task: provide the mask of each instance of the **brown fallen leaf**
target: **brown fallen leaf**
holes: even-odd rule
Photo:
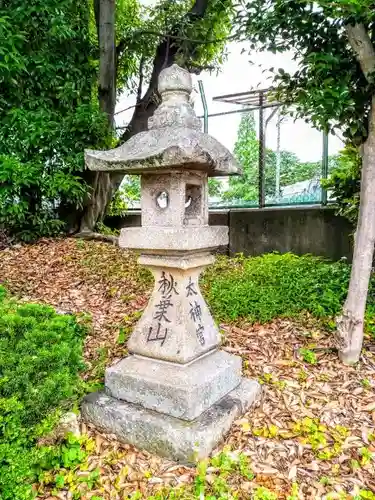
[[[375,410],[375,401],[361,408],[362,411],[367,411],[371,412]]]
[[[304,467],[309,470],[314,471],[319,471],[319,464],[315,461],[314,461],[310,463],[305,465]]]
[[[272,467],[267,464],[258,463],[254,464],[253,462],[252,467],[253,472],[257,474],[270,475],[278,474],[279,473],[278,469]]]
[[[295,465],[293,465],[289,471],[288,475],[288,479],[290,480],[294,480],[296,478],[297,474],[297,466]]]

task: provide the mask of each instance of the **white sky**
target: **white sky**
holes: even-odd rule
[[[270,73],[266,70],[271,67],[282,68],[287,71],[293,71],[297,64],[292,60],[292,54],[253,53],[249,56],[247,52],[241,53],[245,46],[237,43],[231,43],[228,48],[228,56],[218,75],[203,71],[198,77],[193,75],[195,91],[193,97],[195,104],[195,109],[198,116],[204,114],[197,83],[198,78],[203,81],[208,107],[209,114],[240,108],[235,105],[211,101],[213,97],[221,95],[247,91],[258,88],[268,88],[271,84]],[[291,119],[281,125],[281,148],[295,153],[303,161],[316,161],[322,158],[322,134],[300,119],[296,122]],[[241,115],[237,114],[210,118],[208,124],[208,132],[232,151],[236,138]],[[267,147],[276,150],[276,117],[271,121],[267,131]],[[344,146],[336,136],[329,136],[329,154],[335,154]],[[136,103],[134,97],[122,96],[119,100],[116,111],[121,110]],[[132,110],[116,115],[117,126],[126,125],[132,115]],[[257,112],[254,116],[257,120]],[[267,110],[266,115],[271,112]]]

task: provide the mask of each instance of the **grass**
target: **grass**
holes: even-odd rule
[[[215,317],[219,321],[230,321],[242,319],[253,322],[265,323],[277,318],[294,318],[307,311],[318,318],[330,318],[339,313],[346,296],[349,282],[351,266],[343,262],[332,263],[313,256],[298,256],[291,254],[278,254],[272,253],[257,257],[246,257],[242,255],[232,258],[221,256],[217,258],[216,263],[207,270],[202,280],[202,289]],[[373,278],[369,292],[367,314],[367,329],[375,334],[375,280]]]

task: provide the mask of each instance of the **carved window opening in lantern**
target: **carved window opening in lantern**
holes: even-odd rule
[[[203,223],[202,218],[202,204],[203,200],[202,193],[202,185],[186,184],[185,191],[185,204],[184,225],[200,225]]]
[[[156,203],[159,208],[163,210],[167,209],[169,205],[169,196],[168,192],[164,190],[164,191],[159,192],[156,197]]]

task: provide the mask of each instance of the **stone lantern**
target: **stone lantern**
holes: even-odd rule
[[[192,86],[190,73],[175,65],[161,71],[158,88],[163,101],[149,120],[149,130],[136,135],[120,147],[109,151],[85,151],[86,166],[91,170],[141,175],[141,208],[142,226],[122,229],[119,243],[121,247],[133,249],[140,253],[139,262],[151,270],[155,279],[155,286],[148,305],[128,341],[129,356],[105,371],[105,391],[87,396],[82,405],[83,417],[105,432],[114,434],[121,440],[168,458],[190,462],[208,455],[229,429],[234,419],[250,408],[259,394],[259,385],[254,381],[241,377],[241,358],[220,350],[220,334],[200,291],[198,281],[201,271],[215,259],[209,252],[221,245],[228,245],[228,227],[208,225],[208,176],[226,176],[239,173],[240,169],[230,152],[213,138],[201,132],[201,124],[190,103]]]

